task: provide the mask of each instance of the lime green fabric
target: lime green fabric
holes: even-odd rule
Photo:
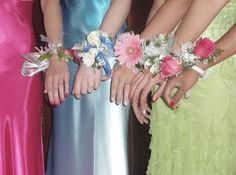
[[[199,81],[191,90],[191,94],[189,99],[182,99],[180,106],[177,110],[172,110],[166,106],[164,102],[160,100],[153,105],[153,110],[151,115],[150,132],[152,138],[150,146],[151,152],[151,157],[149,163],[147,174],[150,175],[236,175],[236,57],[233,57],[208,70],[207,76]],[[215,40],[219,39],[236,21],[236,0],[231,0],[228,4],[211,24],[203,35]]]

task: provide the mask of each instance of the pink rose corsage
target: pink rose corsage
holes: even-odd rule
[[[170,51],[175,43],[174,36],[173,34],[161,34],[159,35],[154,37],[148,40],[146,40],[144,47],[144,52],[143,67],[144,69],[148,69],[153,76],[157,75],[155,74],[160,74],[160,78],[163,80],[170,77],[178,75],[183,69],[181,60],[177,59],[179,58],[174,56],[170,55]]]
[[[139,35],[136,35],[132,32],[128,32],[122,34],[117,38],[116,43],[114,47],[114,54],[117,58],[115,59],[121,64],[125,64],[128,68],[132,68],[136,66],[135,65],[139,63],[143,56],[143,50],[142,45],[143,41],[144,40],[140,39]]]
[[[160,79],[163,80],[167,78],[172,77],[177,75],[181,72],[182,72],[183,69],[182,62],[173,57],[174,56],[168,55],[170,56],[166,56],[162,61],[160,65]]]
[[[207,38],[200,38],[197,42],[195,48],[194,47],[193,53],[203,59],[206,59],[212,55],[216,50],[217,49],[215,43],[209,39]]]
[[[188,42],[182,45],[181,46],[181,51],[179,55],[178,56],[180,59],[184,61],[186,69],[187,68],[189,68],[195,65],[200,62],[206,63],[210,62],[215,61],[215,58],[221,54],[223,50],[220,49],[216,47],[215,43],[211,40],[207,38],[201,38],[195,42]]]

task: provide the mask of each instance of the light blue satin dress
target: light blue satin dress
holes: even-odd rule
[[[52,137],[51,136],[47,168],[47,175],[128,175],[127,146],[127,131],[129,107],[117,106],[109,101],[110,87],[110,81],[107,81],[102,83],[100,89],[92,94],[84,95],[81,100],[77,100],[73,95],[68,96],[65,102],[59,107],[54,109]],[[64,28],[64,44],[66,48],[70,48],[77,42],[84,40],[87,34],[92,31],[99,29],[101,23],[110,5],[110,0],[61,0]],[[79,67],[74,62],[70,62],[70,87],[72,90],[75,75]]]

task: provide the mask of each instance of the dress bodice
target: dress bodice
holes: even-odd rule
[[[22,64],[23,60],[18,57],[15,57],[15,49],[18,53],[18,55],[31,51],[34,45],[34,39],[32,23],[32,1],[9,0],[3,0],[3,3],[1,0],[0,7],[0,48],[9,48],[1,52],[0,66],[0,72],[5,71],[9,71],[16,70],[20,72],[20,70],[18,70]]]
[[[110,0],[61,0],[62,12],[63,16],[64,36],[65,47],[72,47],[74,43],[84,39],[87,34],[91,31],[99,29],[99,28],[104,17],[110,5]]]

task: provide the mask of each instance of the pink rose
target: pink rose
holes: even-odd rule
[[[214,42],[207,38],[200,38],[197,42],[196,46],[193,51],[194,54],[204,59],[208,58],[209,56],[215,52],[216,48],[216,46]]]
[[[168,55],[170,56],[166,56],[160,66],[161,72],[161,79],[163,79],[176,75],[181,71],[182,71],[183,68],[172,56]]]

